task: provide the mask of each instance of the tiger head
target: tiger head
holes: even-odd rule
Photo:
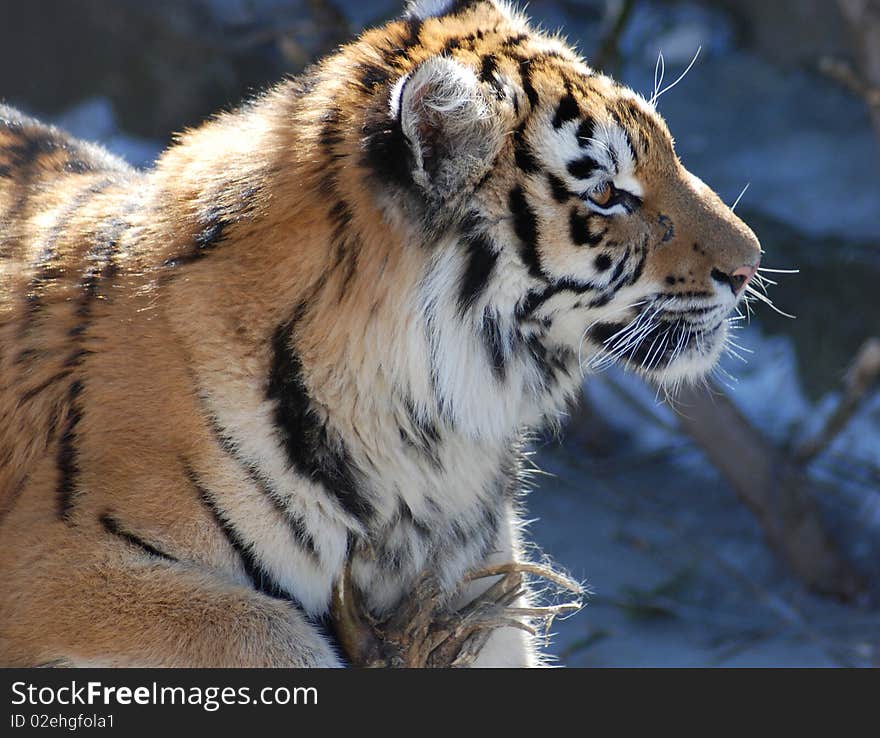
[[[457,314],[485,334],[491,362],[499,372],[521,352],[540,358],[548,372],[577,362],[582,369],[618,362],[664,385],[701,377],[713,367],[726,344],[729,318],[757,270],[761,252],[755,235],[710,188],[685,169],[677,157],[669,130],[651,102],[586,65],[562,40],[532,30],[525,19],[500,2],[487,0],[423,0],[411,3],[403,20],[367,34],[362,69],[394,70],[369,106],[361,138],[368,170],[379,174],[375,188],[390,217],[416,222],[424,238],[450,244],[448,269],[437,255],[434,281],[454,290]]]

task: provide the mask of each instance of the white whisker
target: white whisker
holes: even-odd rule
[[[779,314],[790,319],[796,319],[796,316],[787,313],[778,308],[768,297],[755,290],[750,285],[746,288],[748,294],[766,304]]]
[[[657,101],[659,91],[662,85],[665,73],[665,60],[663,56],[662,49],[658,53],[657,61],[655,65],[654,78],[654,86],[650,102],[652,105]]]
[[[679,77],[672,83],[655,93],[652,97],[651,104],[656,104],[657,100],[680,83],[690,71],[696,62],[702,50],[702,46],[699,46],[693,58],[689,64]]]
[[[759,274],[755,274],[755,278],[758,283],[763,284],[770,284],[768,285],[778,286],[778,282],[777,282],[758,273]]]
[[[590,330],[598,323],[602,320],[606,320],[611,315],[631,309],[639,307],[647,303],[646,299],[641,301],[617,308],[604,316],[600,319],[594,321],[587,326],[581,337],[578,349],[578,363],[583,374],[589,367],[589,363],[594,362],[603,352],[603,348],[599,348],[596,356],[592,357],[590,361],[585,365],[583,358],[583,347]],[[632,319],[635,320],[638,316]]]
[[[740,350],[750,354],[754,354],[754,350],[744,347],[740,345],[733,341],[728,337],[727,342],[729,344]]]
[[[744,297],[744,304],[746,308],[746,323],[750,324],[753,313],[751,306],[751,302],[749,298],[747,293]]]
[[[731,211],[735,211],[736,208],[745,194],[748,190],[750,186],[750,182],[745,185],[745,186],[739,195],[736,199],[731,207]]]
[[[745,364],[748,364],[748,360],[736,351],[726,344],[724,348],[725,353],[732,357],[740,361]]]
[[[715,365],[717,366],[712,370],[712,374],[725,386],[732,391],[736,390],[734,385],[739,380],[731,375],[719,365]],[[727,381],[729,378],[730,382]]]
[[[608,143],[604,141],[597,139],[593,137],[586,137],[578,136],[578,141],[586,141],[594,144],[605,150],[609,155],[612,154],[612,150]]]

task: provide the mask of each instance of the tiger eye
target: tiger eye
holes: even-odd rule
[[[591,193],[590,198],[596,205],[603,207],[609,204],[612,198],[613,192],[611,185],[609,183],[605,183]]]

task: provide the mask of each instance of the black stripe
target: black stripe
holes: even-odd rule
[[[339,291],[339,301],[343,299],[356,272],[357,256],[360,251],[359,236],[352,226],[354,218],[353,212],[346,202],[340,198],[332,207],[329,213],[329,218],[335,224],[331,239],[335,252],[335,261],[331,271],[339,271],[347,261]]]
[[[198,261],[211,251],[224,242],[228,234],[227,230],[232,223],[232,219],[224,208],[219,206],[212,206],[202,211],[199,217],[199,230],[193,235],[192,242],[193,248],[188,252],[166,259],[163,266],[170,267],[175,267]]]
[[[624,120],[621,113],[626,110],[610,106],[609,111],[616,122],[624,133],[627,145],[634,162],[638,162],[638,158],[630,136],[629,127]],[[617,153],[613,146],[609,149],[616,166],[618,166]]]
[[[200,217],[201,229],[194,238],[194,242],[199,252],[204,252],[204,251],[215,247],[223,241],[225,236],[225,231],[229,223],[223,210],[218,207],[210,207],[205,210]]]
[[[272,339],[273,359],[267,386],[267,398],[275,403],[275,424],[290,463],[300,474],[321,485],[332,495],[347,514],[366,525],[374,516],[373,506],[363,493],[357,479],[357,469],[342,440],[334,437],[325,420],[314,409],[305,384],[301,359],[290,344],[298,315],[289,321],[277,326]]]
[[[657,140],[664,141],[664,134],[660,131],[656,121],[647,114],[636,104],[629,101],[625,103],[627,111],[634,122],[633,127],[640,132],[639,139],[643,154],[647,155],[649,151],[651,139],[657,136]]]
[[[503,380],[505,375],[505,355],[504,340],[498,316],[487,307],[483,315],[482,325],[484,341],[488,354],[490,365],[494,374],[499,381]]]
[[[549,362],[547,349],[536,336],[530,336],[526,342],[529,354],[535,364],[541,372],[545,389],[552,380],[553,376],[552,370]]]
[[[602,272],[607,271],[611,266],[612,262],[611,257],[606,254],[599,254],[594,260],[594,265],[597,271]]]
[[[8,155],[5,169],[16,182],[20,193],[18,197],[12,199],[11,204],[0,217],[0,221],[11,223],[22,214],[30,197],[32,183],[40,173],[39,168],[34,165],[42,147],[49,151],[45,129],[36,121],[23,116],[15,110],[6,106],[0,106],[0,123],[19,140],[4,144],[0,150],[0,154]]]
[[[487,237],[479,233],[472,233],[464,237],[463,242],[466,249],[467,262],[460,286],[459,293],[459,307],[462,313],[466,312],[477,300],[487,287],[498,259],[498,255]]]
[[[403,50],[406,51],[420,43],[420,37],[423,21],[420,19],[414,17],[408,19],[406,22],[406,35],[403,40]]]
[[[579,295],[591,291],[598,289],[597,285],[591,282],[584,282],[571,277],[565,277],[556,281],[553,286],[559,291],[569,291]]]
[[[17,366],[26,365],[31,366],[36,359],[39,359],[45,356],[45,352],[41,350],[32,347],[30,348],[24,349],[18,353],[14,360],[14,364]]]
[[[98,295],[98,291],[101,281],[111,279],[118,273],[115,258],[119,250],[119,243],[125,231],[130,227],[127,221],[118,217],[108,219],[106,224],[96,233],[95,240],[86,257],[87,269],[81,283],[83,294],[76,314],[82,318],[89,318],[91,310],[91,303]]]
[[[598,289],[598,286],[590,282],[583,282],[570,278],[565,278],[556,281],[540,290],[531,290],[516,308],[516,318],[520,321],[529,320],[534,312],[541,306],[561,292],[570,292],[579,295]]]
[[[520,257],[532,276],[541,279],[546,279],[542,269],[538,245],[539,233],[537,215],[527,200],[523,188],[518,185],[511,190],[508,200],[508,204],[514,219],[514,230],[520,242]]]
[[[58,255],[56,248],[58,242],[66,233],[71,221],[87,203],[114,183],[114,179],[108,178],[92,184],[79,191],[56,218],[46,237],[39,257],[36,263],[37,268],[28,285],[25,297],[26,301],[26,317],[19,329],[19,336],[22,338],[28,334],[33,326],[33,321],[43,308],[42,298],[45,284],[61,277],[62,272],[57,263]]]
[[[408,504],[403,499],[399,500],[397,516],[399,520],[408,523],[422,539],[429,539],[432,537],[432,529],[425,523],[416,518]]]
[[[358,65],[360,73],[358,79],[359,85],[369,92],[373,92],[375,88],[388,82],[390,75],[389,70],[374,64],[362,62]]]
[[[551,286],[541,290],[532,290],[526,296],[517,306],[516,311],[517,320],[521,322],[530,319],[533,313],[558,291],[555,287]]]
[[[627,281],[628,286],[634,284],[638,281],[642,274],[647,260],[648,250],[646,240],[647,242],[647,237],[645,237],[645,242],[638,250],[638,261],[635,268]]]
[[[501,42],[501,46],[507,50],[513,49],[529,39],[530,35],[526,33],[520,33],[509,37],[508,37]]]
[[[339,108],[332,107],[321,116],[322,125],[319,137],[319,141],[326,153],[332,155],[336,146],[343,142],[344,136],[342,129],[342,114]]]
[[[548,352],[548,363],[550,370],[550,375],[548,379],[548,384],[558,381],[558,375],[562,374],[566,377],[572,376],[572,366],[576,363],[577,358],[574,352],[567,347],[562,346],[560,347],[555,347],[554,350]]]
[[[660,240],[660,244],[664,244],[667,243],[674,238],[676,233],[675,224],[667,215],[660,213],[657,219],[658,224],[664,228],[664,233]]]
[[[88,329],[91,302],[96,297],[100,280],[114,275],[116,270],[113,256],[117,249],[118,240],[126,224],[113,218],[105,228],[98,231],[95,242],[86,255],[87,270],[81,282],[83,292],[76,310],[76,316],[82,320],[67,331],[74,342],[74,349],[63,362],[64,369],[40,384],[25,391],[20,399],[20,403],[29,401],[56,382],[68,376],[72,369],[82,364],[83,358],[93,352],[78,346],[80,337]],[[73,433],[80,411],[74,400],[81,390],[81,383],[75,382],[71,387],[71,417],[74,421],[62,437],[59,452],[59,468],[70,472],[75,466],[73,445]],[[66,517],[65,506],[69,505],[74,481],[69,474],[63,474],[59,486],[60,494],[67,500],[62,506],[62,517]],[[29,352],[25,351],[18,356],[19,361]],[[105,181],[99,185],[103,189],[110,181]],[[97,194],[93,187],[89,194]]]
[[[551,173],[548,173],[548,181],[550,185],[552,195],[555,201],[561,204],[566,202],[575,195],[569,191],[565,182],[555,175]]]
[[[691,291],[687,292],[676,292],[676,297],[681,298],[704,298],[713,297],[713,294],[706,291]]]
[[[453,37],[447,40],[443,48],[440,53],[440,55],[447,55],[451,52],[461,48],[472,48],[477,38],[477,33],[471,33],[464,36]]]
[[[337,241],[344,238],[348,231],[353,220],[353,214],[349,206],[341,197],[331,208],[329,212],[329,216],[334,225],[333,239]]]
[[[219,424],[213,416],[207,415],[207,421],[216,443],[231,460],[245,472],[251,482],[285,519],[298,543],[306,552],[317,561],[319,556],[314,539],[307,529],[304,521],[288,508],[272,482],[260,471],[256,465],[241,457],[234,441]]]
[[[594,124],[591,118],[585,118],[578,127],[577,136],[578,142],[580,147],[584,148],[588,147],[593,143],[591,139],[594,137]]]
[[[105,531],[110,534],[122,539],[131,545],[140,548],[149,555],[172,562],[178,562],[176,558],[160,550],[133,534],[121,528],[117,520],[108,513],[105,513],[100,516],[99,520]]]
[[[69,522],[72,510],[79,472],[76,447],[76,429],[82,417],[82,412],[78,401],[84,385],[77,379],[70,386],[68,393],[68,411],[67,420],[59,442],[56,458],[58,477],[56,492],[58,516],[62,521]]]
[[[604,293],[595,298],[588,303],[588,308],[592,308],[601,307],[607,305],[614,298],[614,294],[610,292],[604,292]]]
[[[582,214],[578,207],[573,207],[570,213],[569,228],[572,241],[577,245],[587,245],[594,247],[601,243],[604,239],[607,231],[604,230],[596,235],[592,234],[589,227],[589,217]]]
[[[567,91],[565,95],[561,99],[558,105],[553,121],[554,128],[559,129],[568,121],[575,120],[580,117],[580,109],[578,104],[571,91]]]
[[[438,447],[442,440],[440,432],[434,423],[420,416],[416,411],[415,406],[410,397],[405,397],[404,402],[407,418],[406,427],[400,426],[399,431],[402,440],[410,447],[416,449],[427,458],[435,469],[442,470],[442,464],[438,452]]]
[[[422,21],[415,17],[409,17],[404,22],[404,35],[400,41],[399,45],[395,45],[383,52],[386,62],[393,65],[398,65],[402,61],[408,58],[409,51],[420,44],[420,36],[422,28]]]
[[[618,282],[623,274],[624,270],[628,263],[631,252],[630,248],[628,246],[617,265],[611,277],[608,289],[615,291],[621,286]],[[612,246],[614,242],[609,242],[608,246]]]
[[[9,156],[11,160],[12,167],[16,169],[23,169],[31,166],[39,156],[57,151],[63,148],[63,142],[41,127],[34,130],[27,130],[20,128],[16,131],[20,137],[19,141],[4,147],[3,152]]]
[[[523,89],[533,110],[538,107],[540,100],[539,96],[532,83],[531,78],[531,60],[525,59],[519,62],[519,70],[521,77]]]
[[[324,175],[319,185],[319,190],[323,195],[334,202],[327,215],[334,226],[331,238],[335,254],[335,261],[329,272],[341,271],[343,276],[339,286],[338,295],[339,302],[343,300],[357,271],[358,256],[362,250],[360,235],[353,226],[354,218],[354,213],[349,205],[339,192],[337,178],[333,172]]]
[[[218,505],[216,500],[211,492],[203,486],[198,475],[188,464],[184,462],[184,472],[202,502],[208,510],[230,545],[236,552],[241,559],[245,572],[255,589],[271,597],[285,599],[289,599],[289,594],[263,569],[253,552],[251,544],[247,543]]]
[[[506,92],[497,75],[498,65],[497,57],[491,53],[482,57],[480,76],[481,81],[491,86],[495,92],[497,99],[504,99],[506,96]]]
[[[578,179],[589,179],[599,167],[598,163],[590,156],[585,156],[571,162],[567,165],[567,169],[571,175]]]
[[[414,166],[413,153],[409,142],[402,129],[400,117],[390,120],[384,109],[369,118],[363,127],[362,144],[363,153],[361,159],[363,167],[376,174],[378,179],[384,184],[391,182],[404,187],[412,186],[412,173]]]
[[[19,407],[30,401],[39,394],[52,385],[69,376],[71,372],[71,369],[66,369],[51,376],[39,384],[26,390],[18,399],[18,403]]]
[[[243,186],[235,192],[230,192],[231,183],[227,183],[222,189],[206,194],[205,199],[213,204],[203,207],[197,215],[196,230],[192,235],[191,245],[186,252],[169,258],[164,262],[164,266],[173,267],[192,263],[201,259],[229,239],[229,229],[238,222],[251,216],[260,188],[256,185]],[[136,202],[129,207],[136,210]],[[130,227],[129,224],[122,223],[123,227]]]
[[[514,131],[514,156],[517,167],[527,174],[536,172],[540,170],[540,166],[531,150],[530,146],[525,137],[525,122]]]

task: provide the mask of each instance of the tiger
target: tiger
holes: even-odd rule
[[[0,109],[0,659],[4,666],[345,667],[327,617],[334,585],[346,566],[362,603],[376,619],[393,612],[420,572],[430,571],[448,598],[478,595],[491,581],[461,585],[476,567],[529,558],[523,497],[525,434],[558,423],[586,377],[600,365],[616,363],[662,387],[698,380],[714,367],[727,339],[728,321],[760,263],[757,237],[709,187],[683,167],[655,103],[592,68],[561,38],[535,29],[522,13],[500,0],[414,0],[396,17],[243,104],[177,136],[151,169],[136,170],[107,152],[5,106]],[[523,628],[501,627],[490,634],[473,667],[534,667],[549,663],[545,649]]]

